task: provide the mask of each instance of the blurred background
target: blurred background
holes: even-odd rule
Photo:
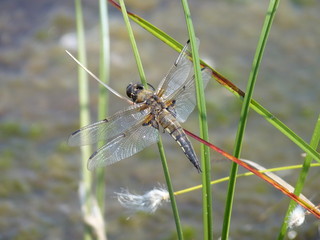
[[[22,1],[0,0],[0,7],[0,187],[0,239],[78,239],[82,237],[83,229],[78,193],[78,182],[80,178],[80,148],[67,147],[66,141],[69,135],[79,128],[77,65],[65,52],[65,48],[76,54],[75,11],[73,1],[52,0],[42,1],[36,0]],[[320,2],[315,0],[283,0],[280,4],[267,45],[254,95],[255,99],[309,143],[319,113],[320,91],[320,27]],[[268,5],[267,1],[254,0],[233,1],[191,0],[189,2],[197,36],[201,39],[200,56],[239,87],[245,91],[255,49]],[[113,194],[124,188],[140,195],[165,182],[156,144],[136,155],[106,168],[106,220],[109,239],[174,239],[175,228],[170,205],[165,205],[152,215],[139,213],[133,214],[120,206]],[[238,179],[230,235],[231,239],[276,239],[289,199],[255,176]],[[251,110],[241,157],[255,161],[268,168],[302,163],[301,150],[256,113]],[[213,80],[207,88],[208,116],[211,142],[228,152],[232,153],[241,105],[240,101]],[[127,83],[140,81],[121,13],[109,5],[111,48],[111,86],[124,95]],[[128,10],[141,16],[184,44],[188,38],[183,12],[179,1],[141,0],[126,0]],[[132,23],[148,81],[156,87],[179,54],[138,26]],[[164,136],[165,148],[175,191],[201,183],[201,177],[169,136]],[[99,60],[99,14],[98,1],[84,0],[83,7],[89,69],[98,74]],[[202,239],[201,190],[177,197],[182,223],[191,239]],[[227,186],[227,182],[213,186],[214,232],[216,239],[220,236]],[[296,239],[319,239],[319,222],[310,215],[306,224],[296,230]],[[311,169],[303,194],[319,204],[319,169]],[[212,152],[212,179],[228,176],[231,162]],[[90,79],[90,97],[92,121],[96,121],[98,84]],[[109,115],[125,107],[125,103],[111,95]],[[195,112],[183,126],[194,133],[198,133],[197,118]],[[277,173],[290,183],[294,184],[298,174],[298,170]],[[199,144],[193,140],[194,146],[199,155]]]

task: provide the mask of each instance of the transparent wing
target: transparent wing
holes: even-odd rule
[[[196,91],[194,75],[188,79],[180,88],[170,95],[166,101],[170,101],[175,100],[174,108],[176,115],[176,119],[180,122],[185,122],[188,117],[194,109],[194,108],[196,104]],[[212,77],[212,70],[206,67],[201,69],[202,75],[203,85],[204,89],[207,85],[207,84]]]
[[[78,130],[71,134],[68,140],[68,144],[71,146],[79,146],[91,144],[104,140],[112,139],[114,137],[125,131],[130,127],[138,122],[146,116],[150,111],[149,107],[141,111],[140,110],[142,104],[136,104],[132,105],[125,110],[117,112],[112,116],[103,120],[86,126]]]
[[[156,93],[164,98],[168,97],[170,95],[174,92],[181,86],[182,86],[189,76],[193,74],[193,64],[190,59],[191,57],[191,48],[189,40],[182,50],[174,64],[166,76],[161,82],[156,92]],[[197,45],[199,48],[199,39],[197,39]]]
[[[89,158],[88,165],[88,169],[92,170],[97,167],[100,167],[112,164],[121,160],[129,157],[142,150],[148,146],[158,141],[158,130],[150,125],[146,126],[143,126],[143,121],[141,121],[128,130],[119,135],[115,137],[105,145],[99,149]]]

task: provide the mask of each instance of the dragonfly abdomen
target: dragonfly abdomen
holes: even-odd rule
[[[194,166],[197,168],[198,172],[201,172],[201,168],[197,157],[192,146],[192,145],[187,136],[183,130],[181,126],[177,121],[177,120],[173,118],[171,114],[166,114],[161,118],[160,116],[159,122],[161,125],[172,137],[179,145],[183,151],[184,153]]]

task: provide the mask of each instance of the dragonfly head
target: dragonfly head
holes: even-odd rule
[[[131,83],[127,86],[126,91],[127,96],[133,100],[133,102],[137,102],[135,103],[141,102],[141,99],[139,102],[139,96],[142,91],[143,93],[144,87],[141,83],[137,83],[133,84]]]

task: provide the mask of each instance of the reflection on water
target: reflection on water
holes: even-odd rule
[[[75,27],[73,2],[59,1],[30,1],[17,4],[13,1],[1,1],[0,66],[1,75],[0,128],[1,169],[0,208],[2,219],[0,223],[0,239],[79,239],[82,233],[81,216],[77,193],[77,182],[79,178],[79,149],[72,149],[66,146],[66,138],[73,130],[78,128],[77,77],[76,65],[64,52],[65,47],[72,50]],[[258,101],[307,141],[310,139],[319,109],[319,81],[320,31],[318,27],[320,4],[316,2],[304,5],[295,5],[287,1],[281,1],[266,49],[254,97]],[[215,63],[217,70],[229,78],[238,86],[244,89],[251,67],[251,63],[267,6],[265,1],[238,1],[226,3],[221,1],[190,1],[197,36],[201,39],[200,53],[203,58]],[[175,230],[169,204],[152,216],[139,214],[126,221],[128,214],[113,198],[113,193],[123,187],[142,193],[154,187],[158,182],[164,183],[161,167],[156,147],[152,146],[136,156],[112,166],[107,171],[107,212],[108,232],[116,239],[168,239]],[[262,181],[252,181],[254,177],[239,179],[231,233],[234,239],[254,239],[263,235],[265,239],[274,239],[286,208],[287,199]],[[257,161],[267,167],[281,166],[302,163],[301,150],[288,140],[256,114],[252,113],[249,120],[243,151],[243,157]],[[216,83],[211,83],[207,90],[209,125],[212,142],[231,153],[241,106],[238,100]],[[112,86],[123,94],[128,83],[137,80],[138,76],[122,18],[118,12],[110,8],[111,26]],[[130,5],[130,10],[144,17],[183,43],[187,40],[187,32],[179,2],[169,1],[152,1],[153,5]],[[178,54],[136,26],[135,33],[147,76],[152,84],[157,85]],[[165,137],[167,155],[176,190],[199,184],[201,178],[187,162],[180,150],[169,137]],[[98,6],[91,1],[84,1],[89,67],[93,72],[97,72],[99,55]],[[177,198],[183,224],[196,237],[201,231],[201,192],[196,192]],[[215,234],[219,236],[227,184],[221,184],[214,187]],[[212,154],[214,179],[228,175],[230,165],[216,154]],[[320,197],[313,192],[319,181],[318,170],[311,170],[309,181],[304,193],[316,202]],[[97,84],[91,81],[92,116],[94,120],[97,100]],[[314,236],[316,229],[311,225],[299,228],[299,233]],[[197,116],[192,116],[184,127],[196,132]],[[280,173],[289,182],[294,183],[297,171]],[[112,96],[113,105],[110,112],[114,112],[125,105]],[[61,45],[63,39],[67,39],[69,45]],[[200,146],[194,142],[197,151]]]

